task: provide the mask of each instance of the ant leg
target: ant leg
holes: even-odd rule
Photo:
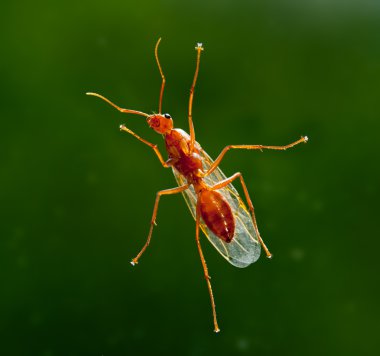
[[[157,146],[157,145],[151,143],[142,138],[129,129],[124,125],[121,125],[119,130],[127,132],[135,137],[139,140],[153,149],[156,154],[162,165],[166,168],[170,166],[164,160]],[[90,93],[90,92],[86,94],[89,95],[98,97],[117,109],[119,111],[123,113],[129,113],[136,114],[148,117],[149,115],[146,114],[142,112],[133,110],[125,109],[121,108],[112,102],[108,99],[101,95],[96,93]]]
[[[157,156],[163,166],[163,167],[167,168],[171,166],[165,162],[156,144],[153,144],[147,141],[139,136],[131,130],[129,129],[124,125],[120,125],[120,130],[123,131],[124,131],[132,135],[139,140],[153,149]]]
[[[200,242],[199,234],[200,216],[199,206],[197,206],[196,215],[196,241],[198,249],[204,272],[204,274],[207,284],[210,297],[211,301],[213,315],[214,329],[215,333],[220,331],[217,321],[215,303],[213,295],[213,293],[210,280],[211,278],[208,273],[208,269],[207,266],[202,250]]]
[[[146,243],[136,257],[132,259],[131,264],[133,265],[137,264],[139,259],[146,249],[150,243],[154,225],[156,224],[155,220],[157,215],[158,206],[161,195],[169,195],[176,194],[182,192],[187,189],[188,189],[189,185],[187,183],[186,185],[179,187],[174,188],[160,191],[156,194],[156,198],[154,206],[150,229]]]
[[[155,56],[156,60],[160,73],[162,80],[161,88],[160,92],[159,103],[159,114],[163,113],[162,112],[162,102],[164,89],[166,80],[161,67],[158,56],[158,47],[160,43],[161,39],[162,38],[159,38],[156,44],[155,49]]]
[[[195,48],[197,51],[197,57],[196,68],[194,76],[192,85],[190,89],[189,105],[188,112],[189,127],[190,137],[190,152],[192,152],[194,148],[195,140],[195,133],[192,118],[192,106],[195,87],[199,70],[200,59],[201,51],[205,50],[202,46],[202,43],[198,43],[196,47]]]
[[[303,136],[298,140],[294,142],[284,146],[275,146],[253,145],[230,145],[225,147],[210,167],[208,171],[206,172],[205,172],[204,176],[206,176],[213,172],[217,167],[220,163],[226,153],[231,149],[238,149],[257,150],[257,149],[262,151],[263,149],[280,150],[286,150],[298,144],[302,143],[306,143],[308,142],[308,138],[307,136]]]
[[[242,185],[245,196],[250,210],[254,226],[258,239],[266,254],[267,258],[272,258],[272,255],[268,249],[260,235],[258,228],[253,205],[247,188],[242,175],[240,172],[239,172],[211,187],[212,190],[217,190],[225,187],[231,183],[233,181],[238,178],[240,178],[241,185]]]

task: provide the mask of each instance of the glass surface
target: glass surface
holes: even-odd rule
[[[4,1],[0,15],[0,123],[0,317],[1,354],[54,356],[113,355],[378,355],[379,285],[379,159],[380,7],[378,1],[294,1],[263,0],[157,1]],[[118,128],[122,123],[150,142],[157,143],[165,157],[163,139],[149,128],[143,117],[122,114],[97,98],[85,96],[86,91],[101,93],[122,107],[150,113],[157,110],[161,81],[154,57],[154,44],[162,36],[159,55],[167,79],[162,109],[173,117],[175,126],[187,130],[188,95],[195,68],[196,42],[204,43],[193,109],[196,138],[214,160],[227,144],[285,145],[307,134],[311,141],[284,152],[270,151],[229,151],[220,166],[227,177],[240,170],[251,194],[261,235],[274,256],[271,261],[262,256],[256,263],[242,270],[227,263],[203,236],[201,240],[211,276],[221,332],[214,335],[209,297],[195,241],[195,224],[181,195],[162,197],[151,244],[135,268],[129,263],[146,241],[156,192],[177,185],[170,169],[164,170],[151,149]]]

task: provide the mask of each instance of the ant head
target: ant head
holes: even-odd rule
[[[147,121],[150,127],[156,131],[156,132],[161,134],[165,134],[171,131],[173,127],[173,121],[170,115],[166,113],[167,114],[156,114],[150,115],[147,117]]]

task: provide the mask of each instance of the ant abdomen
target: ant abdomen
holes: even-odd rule
[[[235,220],[230,206],[223,196],[219,192],[210,190],[202,190],[199,195],[199,199],[198,202],[202,219],[210,230],[217,236],[227,243],[231,242],[233,238],[235,230]]]

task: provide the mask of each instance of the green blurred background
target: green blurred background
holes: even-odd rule
[[[138,355],[161,354],[194,355],[374,355],[379,353],[379,300],[378,265],[379,161],[378,157],[380,58],[380,5],[378,1],[311,0],[203,1],[35,1],[2,1],[0,20],[0,81],[1,85],[0,176],[0,338],[2,355]],[[154,44],[161,35],[160,57],[167,80],[163,109],[174,117],[176,126],[188,130],[186,117],[189,90],[195,67],[195,42],[205,43],[193,111],[197,139],[213,158],[228,144],[286,144],[308,134],[310,143],[285,152],[230,152],[221,165],[227,176],[241,170],[253,198],[261,233],[274,255],[272,262],[263,258],[245,270],[232,267],[203,239],[204,252],[210,269],[222,333],[215,335],[212,331],[211,307],[194,238],[194,223],[181,196],[162,198],[151,246],[135,269],[129,263],[146,240],[156,191],[176,186],[171,171],[163,169],[150,149],[117,128],[121,122],[164,149],[161,138],[149,129],[141,117],[122,115],[98,99],[85,96],[86,91],[98,91],[124,107],[148,112],[157,111],[160,79],[153,55]]]

